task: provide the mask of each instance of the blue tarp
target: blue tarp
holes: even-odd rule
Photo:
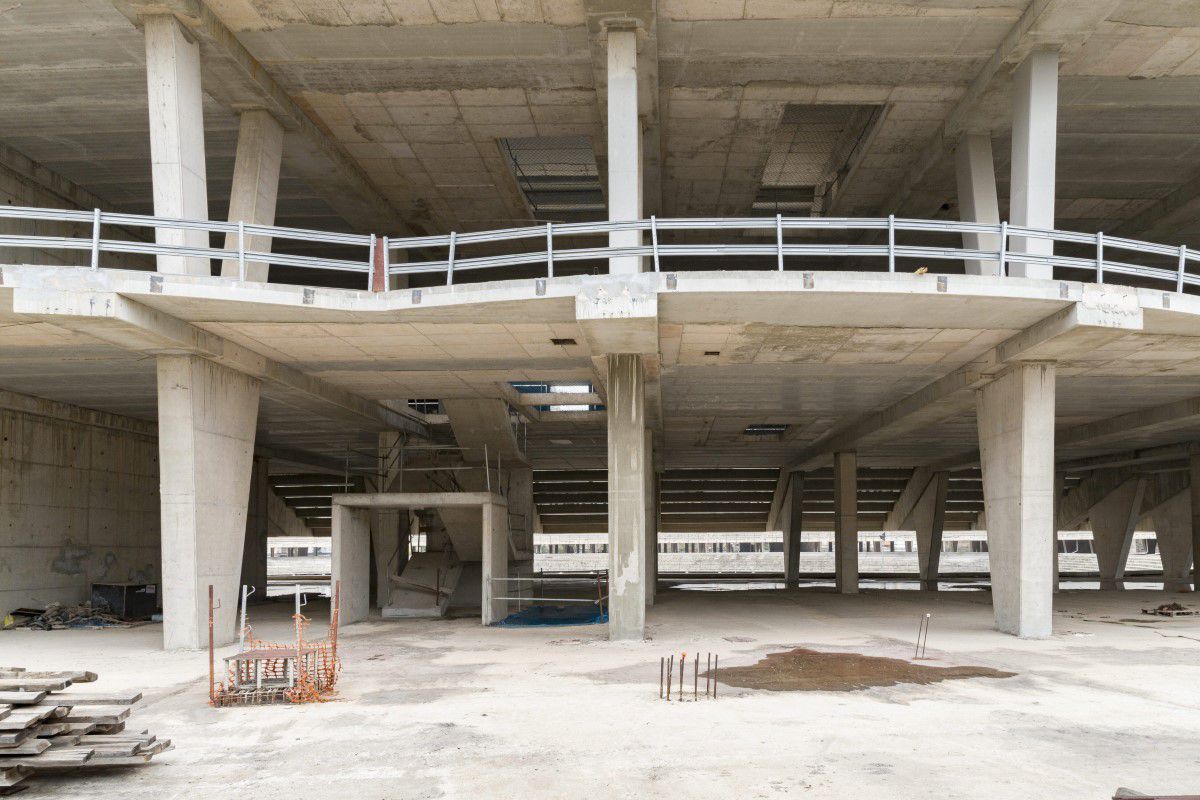
[[[560,605],[554,606],[544,605],[534,606],[512,614],[496,624],[503,627],[578,625],[606,623],[609,616],[600,608],[593,604],[580,604],[569,606]]]

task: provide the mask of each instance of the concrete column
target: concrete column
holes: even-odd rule
[[[804,477],[802,473],[791,473],[789,487],[785,497],[785,512],[782,517],[783,523],[784,582],[787,588],[798,587],[800,553],[802,537],[803,519]]]
[[[949,483],[949,472],[942,471],[934,474],[927,485],[912,512],[912,521],[916,535],[919,569],[919,575],[923,588],[937,591],[944,527],[946,501]]]
[[[490,578],[495,577],[508,577],[507,509],[504,505],[488,503],[482,506],[482,604],[482,625],[491,625],[504,619],[508,614],[508,601],[492,599],[496,597],[508,596],[509,586],[503,583],[493,584]]]
[[[408,527],[408,510],[394,509],[373,509],[370,514],[370,526],[371,548],[375,570],[374,581],[375,591],[374,606],[381,609],[391,604],[392,583],[389,576],[401,574],[407,559],[407,541],[403,536]],[[378,435],[378,492],[403,492],[401,466],[398,461],[396,446],[401,434],[394,432],[383,432]]]
[[[251,473],[260,388],[258,380],[194,356],[159,356],[157,360],[164,644],[167,649],[207,647],[207,586],[213,585],[218,608],[215,613],[215,641],[219,646],[234,640]]]
[[[659,499],[656,490],[656,474],[653,468],[653,431],[647,428],[644,433],[645,442],[643,463],[645,467],[645,494],[646,522],[645,526],[646,544],[644,553],[645,573],[644,579],[646,606],[654,605],[656,594],[657,571],[658,525],[657,508]]]
[[[857,480],[857,458],[854,452],[843,452],[834,454],[834,491],[835,557],[836,589],[841,594],[854,594],[858,592],[858,559]]]
[[[1061,474],[1056,474],[1054,486],[1054,505],[1051,544],[1051,583],[1053,593],[1057,594],[1060,590],[1059,536],[1060,512],[1060,505],[1063,499],[1065,491],[1065,476]]]
[[[229,208],[228,221],[269,226],[274,225],[283,145],[283,127],[264,109],[249,109],[241,113]],[[268,282],[268,263],[246,261],[246,281]],[[271,252],[271,237],[246,235],[245,246],[248,251]],[[239,262],[235,259],[222,261],[221,277],[239,277]],[[237,234],[226,234],[224,249],[236,250],[238,246]]]
[[[956,167],[960,221],[993,224],[998,225],[1000,221],[991,140],[990,134],[964,133],[959,140],[956,152]],[[963,233],[963,248],[981,250],[998,251],[1000,236],[991,234]],[[999,275],[999,260],[970,260],[964,264],[965,274],[982,275]]]
[[[1124,588],[1123,579],[1137,524],[1139,520],[1146,483],[1144,478],[1136,477],[1123,482],[1090,509],[1089,514],[1093,535],[1094,549],[1097,557],[1101,589]]]
[[[271,490],[269,482],[268,459],[255,457],[253,461],[241,571],[240,584],[254,587],[253,602],[259,602],[266,598],[267,584],[267,543],[269,526],[268,511],[268,496]]]
[[[1053,364],[1035,363],[1016,365],[977,392],[977,414],[995,623],[999,630],[1025,637],[1047,637],[1052,631],[1051,542],[1053,527],[1055,368]]]
[[[1191,523],[1190,530],[1191,550],[1193,565],[1193,581],[1195,590],[1200,592],[1200,454],[1192,454],[1189,460],[1190,486],[1189,490]],[[1186,571],[1186,561],[1183,567]]]
[[[607,136],[608,204],[610,222],[642,219],[642,162],[641,131],[638,109],[637,36],[635,29],[610,26],[607,33]],[[641,272],[644,259],[632,256],[609,258],[609,274],[629,274]],[[642,242],[641,231],[622,231],[609,233],[610,247],[637,246]]]
[[[1058,53],[1049,51],[1035,51],[1026,58],[1014,73],[1012,94],[1013,112],[1009,222],[1017,226],[1052,229],[1055,223],[1055,192]],[[1009,249],[1013,253],[1053,254],[1053,243],[1049,240],[1012,237]],[[1009,264],[1009,274],[1017,277],[1052,278],[1052,268],[1048,265],[1021,263],[1014,255]]]
[[[515,466],[505,470],[507,474],[507,486],[508,518],[512,529],[511,534],[516,550],[522,557],[532,558],[533,548],[533,536],[536,514],[533,498],[533,479],[531,467]]]
[[[646,504],[646,472],[650,466],[646,461],[645,432],[645,384],[642,356],[633,354],[609,354],[608,359],[608,536],[609,558],[609,631],[611,640],[642,639],[644,630],[646,594],[644,589],[647,533]]]
[[[208,220],[208,210],[199,48],[172,15],[153,15],[145,18],[144,31],[146,55],[154,209],[155,216],[201,220]],[[161,255],[157,259],[158,271],[163,273],[211,276],[209,259]],[[210,246],[207,231],[169,229],[156,229],[156,242],[163,244],[206,248]]]
[[[332,581],[341,583],[341,604],[339,625],[348,625],[367,619],[371,603],[370,580],[370,510],[333,504],[332,509]]]
[[[1154,510],[1152,516],[1159,551],[1162,562],[1164,590],[1171,591],[1186,587],[1191,581],[1190,575],[1194,552],[1193,538],[1195,501],[1190,490],[1176,494]]]

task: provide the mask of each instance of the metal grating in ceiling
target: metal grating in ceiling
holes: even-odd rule
[[[541,221],[581,221],[593,219],[607,209],[596,159],[590,142],[586,136],[561,136],[557,137],[533,137],[500,139],[501,147],[534,218]]]
[[[848,170],[852,155],[879,116],[882,106],[842,104],[838,105],[790,104],[785,107],[764,168],[762,183],[752,206],[755,213],[820,216],[840,179]]]

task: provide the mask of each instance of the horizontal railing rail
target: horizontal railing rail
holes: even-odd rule
[[[247,263],[362,274],[367,289],[389,291],[389,276],[442,273],[450,286],[459,272],[544,264],[546,277],[555,276],[555,264],[625,258],[648,258],[654,271],[663,271],[663,259],[728,257],[774,259],[774,268],[781,271],[808,258],[876,259],[894,273],[899,260],[927,262],[978,262],[990,265],[989,274],[1008,275],[1012,264],[1050,265],[1052,271],[1088,272],[1101,284],[1112,274],[1164,282],[1181,292],[1185,286],[1200,286],[1200,275],[1189,271],[1189,265],[1200,263],[1199,250],[1120,237],[1012,225],[889,217],[875,218],[752,217],[748,218],[655,218],[618,222],[554,223],[477,232],[395,238],[233,222],[179,219],[110,212],[0,206],[0,220],[90,225],[90,236],[0,233],[0,260],[5,249],[18,248],[90,252],[90,268],[99,269],[104,253],[180,257],[238,262],[238,280],[245,281]],[[363,258],[340,258],[282,253],[247,248],[247,238],[292,241],[306,246],[323,245],[365,249]],[[769,242],[660,243],[660,234],[731,232],[774,234]],[[885,242],[797,242],[784,239],[788,232],[877,232],[885,235]],[[229,236],[221,247],[205,247],[156,241],[162,231],[198,231]],[[896,243],[897,234],[975,236],[979,247]],[[533,240],[539,247],[517,252],[461,257],[461,248]],[[1014,240],[1048,242],[1088,251],[1087,256],[1013,250]],[[641,244],[580,246],[576,239],[637,231]],[[103,226],[152,230],[155,241],[101,237]],[[1109,258],[1112,251],[1136,254],[1144,259],[1171,258],[1170,267]],[[446,257],[428,257],[442,249]]]

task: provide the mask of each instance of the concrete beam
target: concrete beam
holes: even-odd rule
[[[916,467],[904,488],[901,492],[887,516],[882,529],[886,531],[906,530],[905,524],[925,492],[934,473],[929,467]]]
[[[1056,446],[1061,447],[1084,444],[1095,445],[1111,439],[1123,439],[1134,433],[1141,435],[1167,432],[1194,426],[1200,422],[1200,396],[1164,404],[1148,409],[1124,414],[1062,430],[1056,434]]]
[[[13,291],[13,306],[17,313],[33,314],[55,324],[134,351],[150,355],[173,354],[195,355],[270,384],[298,397],[304,404],[329,417],[350,419],[376,430],[397,430],[428,438],[428,426],[422,421],[282,364],[203,329],[113,292],[69,292],[18,288]]]
[[[907,208],[906,204],[924,182],[927,175],[946,158],[962,133],[1001,132],[1008,126],[1007,106],[1000,100],[1009,87],[1011,72],[1037,48],[1056,49],[1068,55],[1078,49],[1120,4],[1120,0],[1034,0],[1028,3],[1023,13],[973,80],[968,89],[916,157],[898,187],[883,206],[882,213],[894,212],[916,217],[932,217],[946,198],[927,198],[919,207]]]
[[[1055,361],[1075,353],[1083,353],[1142,328],[1142,313],[1133,290],[1116,290],[1109,296],[1086,296],[1003,342],[979,359],[937,380],[879,412],[875,412],[836,429],[802,450],[784,465],[784,471],[806,470],[821,466],[837,451],[853,448],[864,439],[886,433],[892,437],[909,430],[924,428],[969,409],[974,402],[973,391],[989,382],[1010,365],[1023,362]],[[948,470],[950,465],[937,465]]]
[[[111,0],[114,6],[137,26],[152,15],[172,15],[182,23],[199,44],[204,92],[229,109],[264,108],[292,135],[284,160],[290,174],[300,177],[356,231],[406,235],[422,233],[401,222],[401,214],[339,144],[325,133],[307,114],[270,76],[266,68],[258,62],[202,0]]]
[[[499,458],[505,463],[529,464],[517,438],[509,414],[509,404],[502,400],[486,398],[469,398],[465,399],[443,399],[442,404],[447,414],[458,445],[465,448],[461,453],[463,460],[470,464],[486,464],[496,464]]]

